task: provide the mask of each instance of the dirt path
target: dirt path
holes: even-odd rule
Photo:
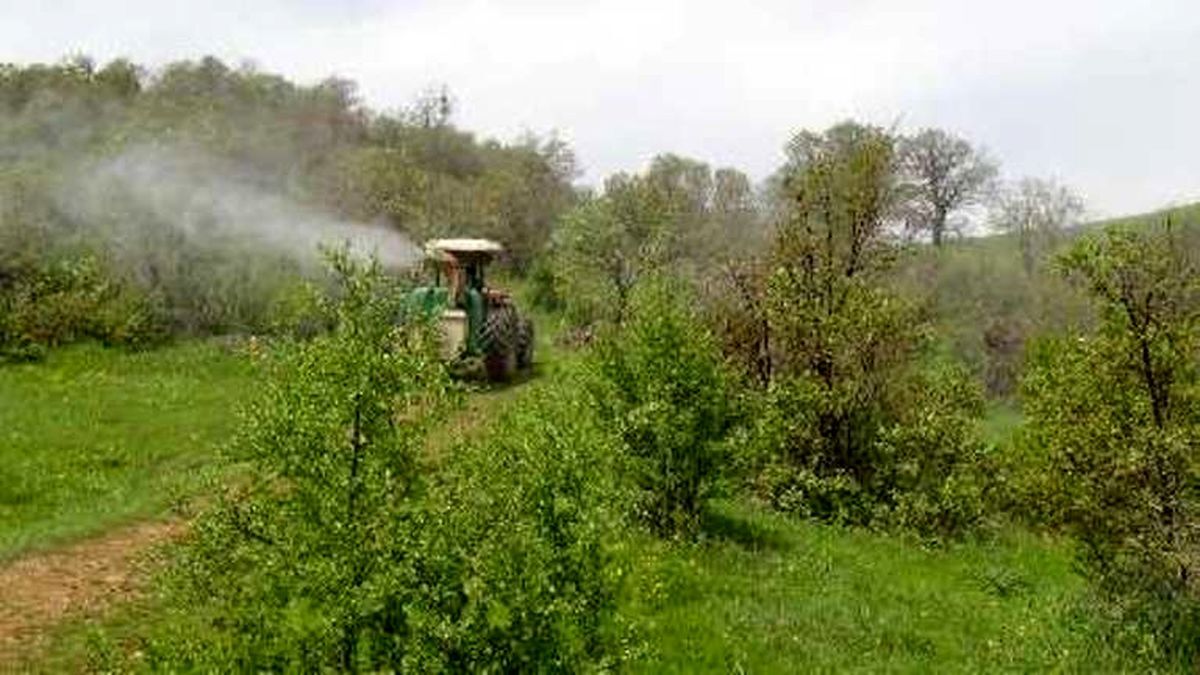
[[[155,545],[181,534],[185,526],[178,522],[148,522],[115,531],[56,550],[30,555],[0,566],[0,667],[28,655],[40,646],[51,628],[68,617],[91,616],[108,606],[130,596],[145,578],[146,553]]]

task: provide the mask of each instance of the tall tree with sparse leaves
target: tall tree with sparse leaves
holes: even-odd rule
[[[908,194],[904,207],[904,215],[910,229],[920,232],[928,232],[934,245],[940,247],[953,227],[950,216],[964,208],[981,203],[986,198],[998,172],[996,163],[965,140],[940,129],[925,129],[913,136],[900,139],[898,151],[898,160]]]

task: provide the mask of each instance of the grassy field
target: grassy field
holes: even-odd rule
[[[190,343],[142,353],[130,353],[85,345],[53,351],[45,363],[0,367],[0,560],[105,530],[122,523],[163,513],[173,500],[199,487],[220,443],[226,440],[235,423],[232,413],[251,387],[253,376],[249,361],[213,344]]]
[[[704,538],[695,544],[665,543],[640,536],[627,543],[632,564],[624,613],[632,623],[624,670],[635,672],[959,672],[1120,670],[1120,664],[1106,659],[1082,608],[1084,588],[1064,543],[1015,531],[995,539],[931,549],[900,537],[804,522],[764,511],[744,501],[719,502],[707,519]],[[136,355],[86,346],[54,352],[46,363],[0,369],[0,555],[7,557],[111,528],[120,523],[162,514],[176,496],[200,489],[216,450],[234,428],[233,411],[252,389],[253,371],[245,359],[217,346],[194,343]],[[152,595],[115,609],[103,622],[68,621],[33,668],[48,672],[130,666],[143,628],[162,619]],[[555,356],[529,384],[471,394],[463,415],[445,431],[450,436],[486,431],[486,421],[507,405],[519,405],[526,391],[553,377]],[[1014,409],[999,405],[992,410],[984,430],[994,442],[1005,443],[1021,419]]]
[[[794,520],[741,504],[723,504],[709,518],[710,540],[693,546],[671,547],[645,542],[633,614],[639,622],[643,652],[630,669],[639,672],[979,672],[1110,671],[1120,666],[1107,660],[1082,612],[1083,582],[1072,570],[1069,551],[1061,543],[1016,533],[993,542],[965,543],[933,551],[894,537]]]

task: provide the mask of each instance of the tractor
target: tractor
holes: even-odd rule
[[[413,289],[410,299],[426,316],[437,317],[440,326],[442,356],[459,372],[465,374],[484,372],[490,381],[508,381],[515,374],[530,369],[533,361],[534,332],[532,323],[519,313],[509,294],[486,285],[484,273],[487,265],[504,250],[499,243],[484,239],[435,239],[424,244],[427,261],[432,270],[433,285]]]

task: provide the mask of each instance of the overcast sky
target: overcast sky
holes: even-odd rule
[[[945,127],[989,149],[1009,176],[1053,176],[1079,189],[1094,215],[1117,215],[1200,198],[1200,0],[857,0],[675,1],[635,0],[400,1],[368,0],[209,0],[205,2],[72,0],[0,2],[0,61],[55,61],[67,53],[86,53],[102,61],[122,55],[149,66],[210,53],[234,64],[244,60],[307,83],[334,74],[358,81],[364,101],[373,108],[395,109],[432,84],[446,83],[458,99],[458,124],[486,135],[510,138],[524,130],[557,131],[575,147],[590,183],[616,170],[641,168],[655,153],[671,151],[742,169],[760,179],[781,162],[780,149],[794,130],[825,127],[848,116],[900,128]]]

